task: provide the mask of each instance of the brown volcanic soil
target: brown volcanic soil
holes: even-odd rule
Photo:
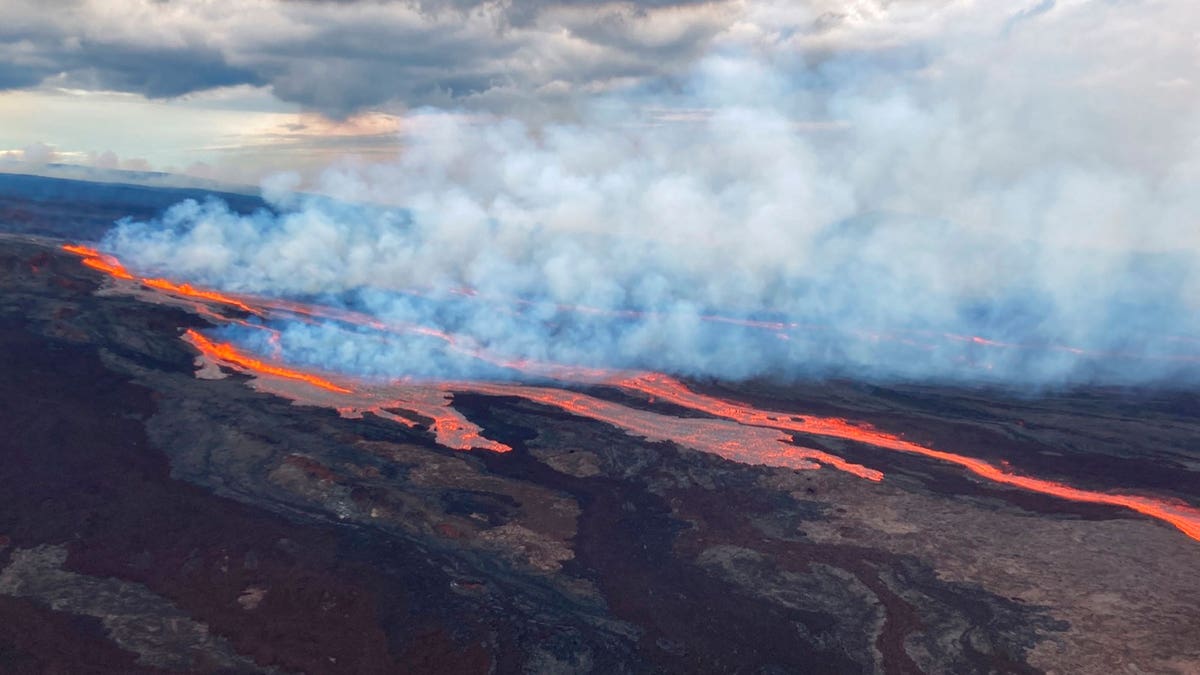
[[[642,442],[614,428],[520,400],[459,394],[454,405],[513,453],[458,453],[437,447],[426,433],[379,419],[346,420],[329,410],[301,407],[246,387],[241,376],[199,381],[179,328],[203,323],[183,311],[103,293],[99,276],[39,240],[0,238],[0,404],[6,431],[0,438],[0,671],[5,672],[526,672],[927,672],[1200,672],[1199,544],[1164,524],[1117,509],[1084,506],[980,483],[950,466],[851,443],[802,438],[887,474],[878,485],[827,469],[801,472],[736,464],[669,444]],[[1032,400],[992,393],[830,383],[783,388],[759,383],[718,390],[774,408],[851,417],[954,451],[1010,462],[1023,470],[1097,489],[1149,490],[1198,501],[1200,415],[1189,392],[1086,392]]]
[[[405,587],[388,581],[377,567],[341,550],[351,544],[330,524],[296,524],[271,512],[255,509],[170,478],[166,456],[149,448],[143,421],[154,413],[153,393],[104,367],[94,347],[47,340],[7,323],[0,325],[0,369],[8,375],[0,388],[0,408],[9,422],[0,441],[0,485],[0,527],[16,549],[49,543],[68,547],[67,568],[92,577],[113,577],[144,585],[221,635],[258,664],[308,672],[395,672],[401,649],[410,663],[430,663],[436,672],[483,672],[489,657],[470,642],[461,645],[447,635],[463,626],[407,620]],[[401,569],[407,584],[433,579],[445,590],[443,576],[427,562],[398,551],[390,564]],[[65,659],[55,641],[22,640],[11,645],[17,657]],[[254,587],[266,590],[266,598],[251,611],[233,600]],[[379,626],[383,620],[411,624],[409,630],[390,636]]]
[[[0,598],[0,673],[72,673],[81,672],[141,674],[167,672],[157,669],[135,665],[137,654],[123,650],[105,637],[101,624],[94,618],[53,611],[40,604],[20,598]]]

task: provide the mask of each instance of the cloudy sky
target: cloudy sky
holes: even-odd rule
[[[533,123],[570,117],[583,100],[636,92],[641,96],[686,90],[703,61],[717,54],[749,54],[784,73],[792,84],[820,88],[824,79],[874,69],[896,79],[936,78],[948,64],[989,54],[968,55],[971,44],[1023,31],[1022,39],[1041,52],[1062,47],[1054,42],[1096,40],[1102,63],[1117,63],[1104,77],[1142,76],[1149,61],[1154,81],[1126,86],[1173,88],[1176,96],[1192,97],[1197,34],[1152,35],[1191,13],[1189,1],[1018,0],[1013,2],[950,0],[639,0],[631,2],[585,2],[581,0],[244,0],[237,3],[195,0],[4,0],[0,25],[0,151],[8,161],[59,162],[183,171],[251,182],[272,169],[317,167],[348,156],[371,162],[395,154],[408,113],[427,106],[470,114],[507,114]],[[798,122],[831,129],[843,123],[825,111],[797,110]],[[696,111],[660,110],[661,120],[685,119]]]

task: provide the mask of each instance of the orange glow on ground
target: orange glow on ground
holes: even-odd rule
[[[96,249],[76,244],[65,244],[61,246],[62,250],[75,254],[82,257],[97,257],[101,254]]]
[[[80,256],[84,265],[103,272],[115,278],[125,280],[135,280],[151,288],[196,300],[227,305],[252,314],[259,314],[259,312],[247,304],[229,295],[206,289],[200,289],[186,283],[177,283],[161,278],[142,278],[134,276],[114,257],[85,246],[68,244],[61,246],[63,250]]]
[[[152,288],[196,299],[228,305],[252,314],[259,314],[259,312],[245,303],[230,296],[209,290],[199,289],[187,283],[177,284],[165,279],[157,278],[142,278],[141,283]]]
[[[824,464],[872,481],[882,480],[882,473],[816,449],[791,445],[791,436],[774,429],[746,427],[726,420],[699,418],[680,418],[629,407],[577,392],[553,388],[478,382],[454,382],[443,385],[451,390],[521,398],[616,427],[633,436],[653,441],[666,441],[719,456],[739,463],[801,469],[815,469]]]
[[[206,356],[238,366],[254,373],[265,374],[306,383],[331,392],[349,394],[352,390],[337,385],[323,378],[300,371],[267,363],[244,354],[229,344],[213,342],[194,330],[188,329],[185,334],[187,340]]]
[[[503,453],[511,451],[511,447],[503,443],[484,437],[481,429],[452,406],[453,394],[436,386],[427,384],[418,386],[396,385],[381,388],[366,387],[358,391],[345,402],[353,404],[339,408],[343,416],[358,417],[367,412],[410,428],[418,426],[418,419],[430,419],[427,428],[433,433],[438,445],[459,451],[482,450]]]
[[[121,266],[110,262],[105,258],[83,258],[82,264],[106,273],[118,279],[131,280],[135,278]]]
[[[815,435],[851,440],[887,449],[924,456],[959,466],[978,476],[997,483],[1077,502],[1124,507],[1171,524],[1191,538],[1200,541],[1200,509],[1185,504],[1150,497],[1104,493],[1073,487],[1062,483],[1020,475],[999,468],[983,460],[926,447],[903,439],[895,435],[837,418],[805,417],[793,416],[787,413],[766,411],[693,392],[676,379],[660,374],[646,374],[613,382],[619,387],[695,410],[737,421],[741,424],[780,429]]]
[[[213,342],[194,330],[187,330],[184,337],[209,361],[238,369],[256,377],[268,391],[300,402],[336,408],[345,417],[358,417],[369,413],[410,428],[418,425],[418,419],[430,419],[429,428],[441,446],[464,451],[480,449],[503,453],[512,450],[509,446],[482,436],[482,430],[451,406],[451,394],[434,386],[397,386],[381,388],[364,383],[353,389],[336,384],[328,379],[302,370],[275,365],[245,354],[231,344]],[[320,393],[316,395],[284,386],[281,381],[296,382],[316,388]],[[272,338],[278,336],[272,329],[252,324],[243,324],[272,332]]]
[[[127,271],[121,263],[113,257],[101,253],[95,249],[83,246],[70,244],[61,246],[63,250],[80,256],[82,264],[105,273],[115,278],[125,280],[133,280],[135,277]]]
[[[444,341],[450,349],[527,374],[581,384],[602,384],[704,413],[711,418],[680,418],[630,407],[564,389],[484,382],[398,383],[381,387],[365,383],[353,390],[318,375],[252,358],[228,343],[215,343],[192,329],[184,337],[209,360],[244,370],[269,383],[287,382],[308,385],[307,393],[280,388],[281,396],[332,407],[351,417],[368,412],[410,427],[418,424],[414,417],[428,419],[439,444],[456,449],[511,450],[507,445],[482,437],[481,430],[451,406],[452,391],[518,397],[622,429],[631,435],[654,441],[668,441],[743,463],[811,470],[824,464],[874,482],[883,479],[883,473],[851,462],[827,452],[793,445],[792,433],[844,439],[953,464],[987,481],[1076,502],[1123,507],[1170,524],[1200,542],[1200,509],[1184,503],[1146,496],[1104,493],[1019,474],[976,458],[927,447],[866,425],[830,417],[802,416],[767,410],[698,393],[672,377],[656,373],[629,374],[600,369],[509,359],[487,352],[468,339],[425,326],[387,323],[367,314],[276,299],[244,297],[244,301],[220,293],[162,279],[140,279],[148,288],[197,300],[196,309],[215,321],[232,322],[273,331],[272,343],[278,351],[277,331],[213,313],[204,303],[218,303],[269,318],[274,313],[335,320],[389,333],[426,335]],[[83,264],[122,280],[136,280],[117,259],[85,246],[65,245],[62,250],[81,256]],[[941,338],[995,348],[1026,348],[981,337],[943,334]],[[705,320],[735,323],[774,331],[797,326],[705,316]],[[1048,347],[1081,354],[1073,347]],[[891,336],[874,336],[878,339],[898,339]],[[595,308],[573,308],[587,313]]]

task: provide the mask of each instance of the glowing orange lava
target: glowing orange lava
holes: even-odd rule
[[[1188,536],[1200,542],[1200,509],[1184,504],[1144,496],[1103,493],[1074,487],[1062,483],[1020,475],[999,468],[983,460],[926,447],[865,425],[858,425],[839,418],[799,417],[779,412],[765,411],[691,391],[679,381],[661,374],[645,374],[613,382],[618,386],[685,407],[736,421],[742,424],[852,440],[887,449],[928,457],[959,466],[976,475],[994,482],[1077,502],[1124,507],[1171,524]]]
[[[511,451],[511,447],[497,441],[483,437],[480,428],[468,420],[450,406],[450,399],[445,398],[441,408],[435,409],[424,408],[432,413],[433,422],[431,428],[439,444],[454,449],[465,450],[482,449],[501,453]]]
[[[95,249],[81,245],[75,244],[65,244],[61,246],[62,250],[72,253],[82,257],[98,257],[102,254]]]
[[[115,278],[132,281],[135,277],[127,271],[121,263],[111,256],[105,255],[94,249],[88,247],[76,245],[64,245],[62,249],[82,257],[82,264],[110,275]]]
[[[61,246],[63,250],[80,256],[82,264],[106,273],[115,278],[126,280],[135,280],[148,287],[192,299],[231,306],[251,314],[259,314],[259,312],[247,304],[226,294],[206,289],[200,289],[186,283],[179,284],[162,278],[142,278],[134,276],[114,257],[85,246],[68,244]]]
[[[192,298],[231,306],[251,314],[260,314],[260,312],[245,303],[230,296],[214,291],[199,289],[187,283],[177,284],[168,280],[159,278],[142,278],[141,283],[152,288]]]
[[[264,298],[255,300],[270,313],[281,313],[299,317],[318,318],[392,334],[407,335],[418,335],[443,341],[450,350],[500,367],[518,371],[528,376],[549,378],[570,382],[599,382],[611,377],[614,371],[608,369],[570,366],[527,359],[510,359],[485,349],[470,339],[418,324],[402,322],[385,322],[370,314],[340,308],[308,304],[273,298]]]
[[[300,371],[271,364],[245,355],[229,344],[213,342],[194,330],[188,329],[185,334],[186,339],[206,356],[239,366],[255,373],[261,373],[306,383],[331,392],[349,394],[352,390],[335,384],[323,378]]]
[[[226,343],[216,343],[191,329],[184,336],[208,360],[248,371],[288,398],[334,407],[347,417],[369,413],[412,427],[418,423],[414,417],[432,420],[430,428],[440,444],[453,448],[508,452],[509,446],[481,436],[481,430],[451,406],[453,391],[522,398],[617,427],[632,435],[654,441],[669,441],[742,463],[806,469],[827,465],[871,481],[880,481],[884,474],[823,451],[794,445],[793,433],[843,439],[947,462],[991,482],[1076,502],[1123,507],[1170,524],[1200,542],[1200,509],[1187,504],[1147,496],[1103,493],[1019,474],[975,458],[927,447],[866,425],[831,417],[801,416],[768,410],[695,392],[676,379],[660,373],[626,373],[505,358],[482,349],[471,340],[424,326],[383,322],[367,314],[276,299],[231,296],[162,279],[140,279],[148,288],[197,300],[196,309],[212,319],[272,331],[271,343],[279,353],[278,331],[212,312],[204,303],[223,304],[268,318],[274,313],[336,320],[388,333],[415,334],[442,339],[450,348],[528,374],[581,384],[600,384],[704,413],[707,418],[681,418],[630,407],[577,392],[557,388],[481,382],[356,384],[353,390],[316,374],[259,360]],[[121,280],[138,280],[114,258],[84,246],[66,245],[62,249],[80,256],[84,264]],[[998,348],[1025,348],[1020,345],[973,336],[942,334],[942,338]],[[704,317],[777,331],[798,325]],[[283,383],[300,383],[310,388],[303,392],[286,388]],[[1047,347],[1077,353],[1083,351],[1068,347]],[[901,339],[877,334],[871,339]]]
[[[584,394],[555,388],[479,382],[456,382],[443,385],[451,389],[501,396],[518,397],[611,425],[633,436],[653,441],[667,441],[720,456],[740,463],[800,469],[815,469],[824,464],[872,481],[882,480],[883,473],[816,449],[792,445],[790,436],[773,429],[755,429],[721,420],[701,418],[680,418],[629,407]]]
[[[355,389],[344,387],[317,375],[268,363],[245,354],[231,344],[214,342],[189,329],[184,336],[208,361],[236,368],[256,377],[268,391],[301,402],[334,407],[345,417],[360,417],[367,412],[411,428],[417,426],[417,417],[431,420],[429,427],[440,445],[457,450],[489,450],[495,452],[507,452],[512,449],[504,444],[482,436],[482,431],[451,406],[451,393],[429,386],[416,387],[403,385],[387,387],[362,383]],[[280,386],[277,380],[297,382],[317,388],[323,394],[337,394],[335,398],[329,399]],[[247,323],[254,328],[271,329]]]
[[[346,405],[338,409],[345,417],[360,417],[367,412],[410,428],[418,426],[418,418],[432,420],[427,426],[440,446],[462,451],[485,450],[500,453],[511,452],[511,447],[503,443],[484,437],[480,428],[469,420],[452,406],[453,395],[448,391],[427,384],[416,386],[402,384],[383,387],[366,387],[355,392]]]

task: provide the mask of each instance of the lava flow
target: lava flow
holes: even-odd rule
[[[495,383],[455,382],[442,385],[450,389],[499,396],[508,396],[521,398],[614,426],[633,436],[653,441],[667,441],[720,456],[740,463],[802,469],[814,469],[824,464],[872,481],[882,480],[883,473],[816,449],[793,445],[791,436],[774,429],[756,429],[725,420],[702,418],[679,418],[630,407],[577,392],[554,388]]]
[[[791,436],[774,429],[752,428],[726,420],[706,418],[677,418],[632,408],[584,394],[554,388],[483,382],[411,382],[377,383],[358,381],[352,389],[335,384],[326,378],[271,364],[247,355],[228,343],[215,343],[190,330],[185,336],[207,360],[255,375],[257,387],[299,402],[336,407],[343,416],[356,417],[369,413],[413,428],[423,418],[441,445],[459,450],[483,449],[506,453],[510,447],[482,436],[482,431],[451,407],[453,391],[521,398],[615,426],[631,435],[653,441],[669,441],[738,462],[801,469],[817,469],[822,463],[877,482],[883,474],[816,449],[791,445]],[[304,390],[287,386],[289,382],[304,383],[321,391]],[[326,398],[327,391],[340,396]]]
[[[227,343],[215,343],[194,330],[188,329],[185,333],[185,338],[205,356],[217,360],[224,361],[254,373],[276,376],[285,379],[299,381],[327,391],[345,394],[353,393],[351,389],[339,386],[323,378],[296,370],[271,364],[246,355]]]
[[[694,392],[677,380],[661,374],[644,374],[618,380],[613,383],[625,390],[634,391],[684,407],[732,420],[744,425],[780,429],[806,434],[851,440],[887,449],[924,456],[957,465],[976,475],[994,482],[1077,502],[1124,507],[1171,524],[1193,539],[1200,541],[1200,509],[1181,503],[1135,495],[1112,494],[1081,489],[1060,483],[1011,473],[982,460],[926,447],[903,439],[895,435],[837,418],[807,417],[793,416],[786,413],[766,411]]]
[[[581,384],[610,386],[632,394],[663,401],[708,415],[703,418],[679,418],[635,408],[565,389],[485,382],[396,382],[383,384],[341,377],[334,379],[247,355],[231,344],[214,342],[190,329],[184,336],[208,361],[254,374],[257,386],[300,402],[330,406],[350,418],[368,413],[409,426],[425,423],[443,446],[464,450],[481,448],[504,453],[510,447],[482,436],[482,431],[451,406],[454,391],[521,398],[619,428],[631,435],[654,441],[668,441],[743,463],[812,470],[824,464],[874,482],[882,479],[884,474],[820,450],[798,446],[791,434],[832,437],[929,458],[956,465],[981,478],[1004,485],[1078,502],[1122,507],[1170,524],[1200,542],[1200,508],[1148,496],[1103,493],[1013,473],[978,459],[927,447],[877,429],[838,418],[807,416],[764,410],[695,392],[676,379],[660,373],[621,373],[499,358],[467,340],[429,327],[386,324],[368,315],[281,300],[236,298],[184,284],[134,277],[116,259],[84,246],[64,246],[64,250],[80,255],[86,265],[121,280],[135,280],[150,289],[192,299],[208,318],[268,330],[272,329],[212,312],[203,303],[223,304],[269,319],[273,312],[340,321],[388,333],[421,334],[444,340],[448,347],[527,374]]]
[[[212,291],[199,289],[187,283],[177,284],[165,279],[157,278],[141,278],[141,283],[149,287],[195,299],[219,303],[231,306],[250,314],[260,314],[260,312],[241,301],[226,295]]]
[[[127,271],[122,264],[113,257],[101,253],[95,249],[78,245],[64,245],[62,249],[80,256],[82,264],[105,273],[117,279],[133,280],[134,276]]]
[[[325,377],[261,360],[243,352],[231,344],[214,342],[193,330],[187,330],[184,336],[209,363],[225,366],[254,375],[256,388],[299,402],[335,408],[344,417],[359,418],[368,413],[411,428],[426,423],[439,445],[458,450],[480,449],[506,453],[512,449],[504,444],[484,437],[481,430],[451,406],[452,394],[433,387],[396,385],[386,387],[363,382],[354,382],[355,388],[340,385]],[[290,386],[297,383],[306,386],[300,389]]]
[[[229,306],[251,314],[261,313],[247,304],[231,296],[210,290],[197,288],[187,283],[177,284],[166,279],[138,277],[132,274],[114,257],[100,252],[96,249],[80,245],[67,244],[62,246],[63,250],[80,256],[82,264],[105,273],[114,278],[127,281],[135,281],[145,286],[174,295],[207,303],[215,303]]]

